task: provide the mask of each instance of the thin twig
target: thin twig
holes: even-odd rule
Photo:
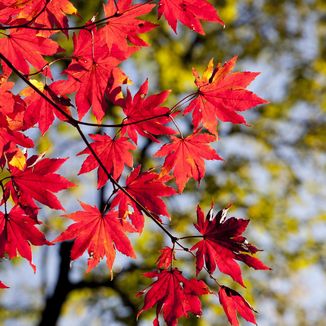
[[[170,113],[166,113],[162,114],[146,118],[130,122],[124,123],[124,122],[117,124],[101,124],[85,122],[76,120],[77,123],[78,121],[78,124],[83,125],[97,127],[119,128],[126,126],[134,125],[137,124],[152,120],[154,120],[161,117],[169,117]]]
[[[194,238],[203,238],[203,235],[193,235],[189,236],[184,236],[179,238],[179,240],[189,239]]]
[[[6,218],[8,214],[7,209],[7,200],[5,198],[5,190],[4,186],[2,182],[0,182],[0,186],[3,192],[4,207],[5,213]]]

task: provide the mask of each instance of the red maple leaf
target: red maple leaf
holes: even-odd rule
[[[4,76],[0,76],[0,97],[2,100],[0,103],[0,157],[2,157],[5,148],[7,152],[10,147],[15,147],[16,145],[20,145],[24,147],[33,147],[34,145],[32,140],[19,132],[25,129],[24,123],[24,119],[26,107],[25,103],[19,95],[15,95],[10,91],[14,84],[12,82],[8,82],[7,78]]]
[[[36,268],[32,261],[32,254],[30,244],[38,246],[45,245],[50,245],[51,243],[46,240],[44,234],[35,227],[36,221],[25,214],[25,213],[19,206],[14,206],[8,214],[0,213],[0,257],[4,257],[6,253],[10,259],[17,256],[17,251],[23,258],[27,259],[35,272]]]
[[[4,115],[0,113],[0,158],[3,154],[4,150],[8,151],[10,147],[14,147],[18,145],[28,148],[35,146],[32,140],[23,134],[19,132],[23,129],[23,121],[24,112],[18,111],[8,115]]]
[[[155,155],[157,157],[162,157],[166,156],[162,170],[163,174],[168,171],[172,170],[175,177],[179,192],[182,192],[187,182],[191,177],[199,182],[205,174],[205,164],[204,159],[209,160],[221,160],[222,158],[208,144],[216,140],[215,136],[207,134],[200,134],[197,132],[184,138],[180,138],[173,136],[171,136],[172,143],[163,145]]]
[[[62,120],[67,120],[67,118],[61,113],[50,103],[41,96],[34,90],[29,87],[20,92],[26,97],[24,99],[27,106],[24,118],[25,123],[29,126],[32,126],[37,123],[43,136],[45,133],[53,123],[55,116],[56,116]],[[53,101],[65,112],[70,115],[69,109],[65,106],[60,103],[56,100],[55,93],[52,88],[57,83],[61,83],[59,81],[50,85],[40,85],[42,84],[34,81],[33,82],[45,96]]]
[[[219,64],[214,68],[213,60],[210,61],[207,68],[204,73],[201,79],[194,68],[193,73],[195,77],[195,83],[198,88],[198,92],[197,96],[184,111],[185,114],[193,110],[193,123],[196,129],[202,123],[204,127],[208,129],[212,134],[217,134],[217,119],[226,122],[231,122],[237,124],[245,124],[246,122],[242,116],[236,113],[236,111],[244,111],[252,108],[260,104],[268,103],[267,101],[259,97],[245,88],[256,78],[259,73],[253,72],[241,72],[231,73],[236,63],[237,57],[233,57],[230,61],[226,62],[223,66]]]
[[[218,293],[219,299],[222,306],[226,314],[229,321],[232,326],[239,326],[239,323],[237,319],[237,312],[246,320],[251,323],[256,324],[255,316],[253,312],[254,310],[242,296],[237,292],[225,286],[221,286]]]
[[[168,247],[165,247],[160,250],[161,253],[159,257],[156,262],[157,268],[166,269],[170,268],[172,264],[172,261],[175,260],[174,250],[172,248]]]
[[[210,293],[210,292],[207,286],[203,281],[195,279],[187,280],[177,268],[174,268],[170,270],[163,270],[160,272],[150,272],[143,274],[147,277],[152,278],[157,277],[157,281],[151,284],[149,290],[145,289],[136,295],[141,295],[145,294],[144,305],[142,309],[138,312],[137,317],[144,311],[149,309],[157,304],[156,317],[152,325],[159,326],[158,316],[162,311],[165,322],[170,326],[174,326],[178,324],[178,319],[184,316],[187,317],[189,313],[199,316],[202,314],[201,305],[199,296]]]
[[[7,286],[3,283],[0,281],[0,287],[1,289],[8,288],[8,286]]]
[[[224,22],[220,18],[217,13],[215,7],[205,0],[160,0],[158,8],[158,15],[159,19],[162,15],[164,15],[169,24],[176,33],[177,22],[178,20],[185,25],[196,32],[200,34],[205,34],[200,21],[202,20],[206,21],[215,22],[220,24],[224,26]]]
[[[222,273],[230,275],[235,281],[244,286],[241,273],[241,269],[235,260],[241,261],[245,263],[249,266],[255,269],[266,270],[270,269],[255,257],[249,256],[259,251],[256,247],[247,242],[246,238],[242,234],[245,230],[250,220],[238,219],[234,217],[226,219],[228,208],[221,210],[214,217],[213,208],[209,211],[205,220],[204,213],[198,205],[197,210],[197,224],[195,224],[196,229],[203,235],[203,239],[194,245],[191,249],[192,251],[196,250],[196,270],[197,274],[203,269],[204,262],[209,273],[213,273],[217,266]]]
[[[34,145],[33,141],[29,138],[20,133],[12,131],[6,128],[2,128],[1,125],[1,116],[0,119],[0,157],[2,157],[3,153],[9,149],[13,143],[15,147],[15,145],[20,145],[24,147],[33,147]]]
[[[13,166],[10,167],[11,177],[10,181],[5,186],[8,192],[10,192],[12,197],[16,203],[25,206],[35,207],[35,200],[51,208],[64,210],[60,202],[53,193],[55,193],[73,186],[75,185],[57,173],[54,173],[67,159],[52,159],[46,158],[42,159],[42,156],[34,155],[27,160],[25,168],[21,170]]]
[[[66,0],[50,0],[52,1],[44,0],[28,0],[23,2],[23,6],[18,4],[19,10],[20,8],[19,14],[16,18],[20,20],[20,22],[23,18],[26,22],[33,20],[35,25],[41,27],[50,27],[68,28],[68,19],[67,14],[76,14],[77,10],[70,1]],[[64,29],[63,32],[68,33]],[[44,32],[42,30],[42,35]]]
[[[93,28],[92,33],[85,30],[81,30],[78,35],[74,34],[73,40],[74,46],[73,60],[65,71],[68,75],[68,80],[62,82],[56,85],[56,91],[62,95],[70,94],[76,91],[76,104],[79,118],[82,119],[91,107],[94,114],[98,122],[101,122],[109,105],[107,96],[109,82],[112,90],[122,83],[126,83],[128,79],[124,74],[117,66],[120,62],[124,60],[135,51],[135,48],[129,47],[128,51],[121,51],[115,44],[110,50],[101,40],[98,31]],[[112,83],[112,78],[116,79]]]
[[[0,75],[0,95],[1,99],[3,99],[0,103],[0,109],[2,114],[5,114],[12,113],[14,109],[16,99],[14,94],[10,91],[14,85],[14,83],[8,81],[8,77],[3,75]]]
[[[133,0],[121,0],[117,3],[113,0],[109,0],[107,4],[104,7],[105,16],[109,18],[106,25],[99,31],[102,33],[104,41],[110,49],[114,43],[120,48],[124,49],[129,46],[127,40],[133,44],[139,46],[145,46],[148,44],[141,39],[140,39],[137,34],[147,32],[156,27],[157,25],[151,23],[137,18],[138,17],[149,13],[155,5],[146,3],[142,4],[131,5]],[[118,10],[116,9],[118,4]]]
[[[158,142],[154,136],[174,134],[174,130],[163,125],[170,121],[169,117],[169,108],[160,106],[161,103],[165,101],[171,91],[164,91],[160,93],[146,97],[148,90],[148,79],[141,86],[133,99],[128,89],[127,94],[123,110],[127,117],[124,120],[124,124],[130,124],[130,125],[122,127],[121,134],[127,134],[137,145],[137,133],[154,141],[154,142]]]
[[[161,215],[169,217],[169,215],[165,204],[160,197],[175,195],[175,190],[164,183],[170,179],[166,177],[161,177],[156,173],[149,171],[141,173],[140,171],[141,167],[139,166],[133,170],[126,180],[126,185],[124,188],[127,192],[157,218]],[[137,203],[124,193],[123,191],[119,190],[112,201],[112,207],[119,206],[119,217],[123,222],[128,217],[130,218],[132,223],[138,232],[142,231],[144,224],[144,218],[140,208]]]
[[[89,135],[95,141],[91,145],[94,150],[106,168],[109,173],[112,174],[113,178],[117,180],[120,177],[125,165],[132,167],[133,165],[133,157],[131,151],[137,147],[129,141],[127,137],[113,138],[105,134],[103,135]],[[98,167],[98,188],[103,187],[106,182],[108,177],[104,171],[99,165],[87,147],[77,155],[85,154],[89,155],[83,163],[79,173],[80,174],[88,172]]]
[[[135,258],[136,256],[129,239],[126,235],[126,231],[118,217],[118,212],[111,211],[104,215],[95,206],[91,206],[81,202],[81,205],[84,211],[78,211],[65,216],[75,221],[75,223],[71,225],[58,237],[53,241],[56,242],[70,240],[75,240],[71,252],[71,259],[74,260],[80,257],[85,251],[87,248],[89,256],[87,273],[88,272],[98,265],[98,264],[105,256],[107,265],[111,272],[117,250],[122,253],[130,257]]]
[[[27,29],[11,29],[9,34],[0,39],[0,48],[3,55],[7,57],[16,68],[25,74],[29,74],[30,69],[29,68],[28,62],[40,71],[48,62],[42,57],[45,55],[52,55],[56,53],[61,49],[55,41],[41,36],[35,31]],[[44,69],[42,72],[51,78],[51,73],[49,69]],[[8,67],[3,63],[4,72],[9,75]]]
[[[0,0],[0,23],[4,24],[8,24],[12,21],[13,17],[17,15],[19,13],[20,9],[16,7],[17,0]]]

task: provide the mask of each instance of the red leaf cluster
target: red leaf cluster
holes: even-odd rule
[[[190,178],[200,182],[206,174],[205,160],[221,160],[214,147],[217,137],[217,121],[246,124],[245,118],[237,113],[267,102],[246,89],[259,73],[247,72],[233,72],[237,57],[215,67],[212,59],[202,77],[193,69],[197,91],[187,96],[172,107],[165,106],[171,91],[167,90],[148,95],[149,81],[145,81],[134,94],[123,86],[131,82],[121,64],[142,47],[149,45],[141,37],[159,25],[148,20],[149,14],[156,7],[159,18],[164,18],[176,33],[178,21],[198,34],[204,34],[203,22],[224,24],[213,5],[206,0],[159,0],[156,5],[150,1],[110,0],[103,4],[103,17],[95,15],[83,25],[69,26],[68,14],[81,18],[69,0],[40,0],[8,1],[0,0],[0,69],[0,187],[2,191],[0,218],[0,258],[12,258],[20,256],[26,259],[34,269],[31,246],[52,245],[40,229],[39,212],[43,205],[52,209],[65,210],[57,194],[75,185],[57,172],[66,159],[60,158],[44,158],[44,154],[29,156],[27,148],[34,148],[30,130],[37,124],[42,137],[58,118],[60,123],[65,123],[74,128],[86,147],[76,155],[87,155],[78,173],[83,175],[97,168],[97,186],[105,196],[102,210],[81,201],[82,209],[64,216],[73,221],[53,242],[72,240],[71,260],[76,260],[88,251],[88,273],[104,259],[111,274],[117,251],[133,259],[137,256],[128,235],[132,232],[142,233],[145,215],[168,236],[172,244],[163,248],[156,262],[157,270],[144,275],[156,279],[146,290],[139,293],[145,295],[143,307],[138,314],[156,306],[154,325],[159,325],[159,313],[168,325],[177,325],[178,319],[193,314],[199,317],[202,313],[200,296],[214,292],[198,275],[205,268],[211,279],[217,268],[244,287],[239,261],[255,269],[270,269],[253,255],[259,250],[242,235],[250,221],[242,219],[226,218],[227,208],[215,214],[211,208],[206,217],[198,205],[196,229],[200,234],[178,237],[163,223],[162,217],[171,218],[164,198],[183,192]],[[216,283],[219,299],[231,324],[238,325],[237,314],[252,323],[256,323],[253,310],[240,294],[230,288]],[[192,273],[197,275],[187,279],[175,265],[179,260],[177,248],[196,258]],[[162,158],[163,166],[155,165],[154,169],[143,170],[146,164],[142,159],[148,149],[146,143],[163,143],[158,151],[152,153],[154,158]],[[178,120],[192,111],[193,130],[186,136],[182,135]],[[68,42],[72,38],[72,51],[59,47],[57,33],[63,33]],[[14,75],[28,87],[14,94],[16,87]],[[64,60],[69,62],[62,72],[58,66],[51,72],[52,65]],[[84,126],[96,129],[87,136]],[[192,99],[187,107],[182,108],[186,99]],[[185,241],[193,241],[190,249]],[[0,288],[7,288],[5,284],[0,281]]]
[[[25,0],[22,7],[21,2],[13,0],[9,0],[6,4],[0,11],[0,23],[14,25],[28,23],[33,20],[35,25],[39,27],[48,27],[50,28],[56,26],[62,28],[68,28],[68,18],[66,15],[76,14],[78,12],[69,0],[53,0],[49,1],[45,0]]]
[[[250,221],[232,217],[227,219],[227,213],[230,206],[215,213],[211,207],[206,217],[198,205],[197,210],[197,222],[194,227],[199,231],[203,238],[189,250],[196,251],[196,275],[202,270],[205,262],[205,268],[211,277],[217,266],[221,272],[229,275],[236,281],[243,285],[240,268],[234,260],[237,259],[256,269],[270,269],[258,259],[249,255],[259,250],[254,246],[248,243],[242,234]],[[159,325],[158,316],[161,311],[164,319],[168,325],[177,325],[177,320],[183,316],[187,316],[189,312],[201,316],[201,307],[199,296],[213,292],[204,281],[196,279],[186,280],[177,268],[173,268],[173,261],[176,260],[174,248],[167,247],[163,248],[159,257],[156,262],[157,267],[160,271],[145,273],[146,277],[157,277],[157,281],[151,284],[150,288],[138,293],[146,295],[144,305],[139,314],[157,305],[157,315],[153,325]],[[239,293],[223,285],[219,285],[218,296],[230,323],[234,326],[238,326],[237,313],[250,322],[256,324],[254,310]],[[187,296],[191,287],[191,297]]]

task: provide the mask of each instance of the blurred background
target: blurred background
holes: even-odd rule
[[[184,194],[167,201],[172,217],[171,229],[176,232],[190,234],[194,231],[192,224],[195,220],[195,207],[199,201],[206,212],[213,200],[219,209],[232,202],[231,215],[250,218],[251,222],[246,233],[248,240],[264,250],[258,256],[273,269],[269,272],[249,270],[243,266],[246,289],[236,288],[259,312],[257,319],[259,325],[325,326],[326,298],[326,177],[325,173],[326,153],[326,2],[322,0],[254,0],[212,0],[226,24],[226,28],[213,24],[205,24],[206,36],[197,35],[180,25],[176,36],[162,19],[160,26],[144,37],[152,45],[140,51],[122,67],[134,82],[130,88],[134,92],[148,76],[152,92],[168,89],[174,90],[167,105],[173,105],[186,94],[194,90],[192,66],[201,73],[211,58],[218,62],[225,62],[235,55],[239,56],[236,71],[261,71],[260,75],[250,88],[260,96],[270,101],[269,105],[243,113],[251,127],[237,126],[225,123],[219,125],[219,141],[216,148],[225,161],[207,165],[208,174],[199,187],[193,182],[189,182]],[[138,257],[134,262],[119,255],[114,269],[115,277],[111,282],[105,263],[86,275],[86,256],[72,264],[69,260],[70,243],[34,250],[34,261],[38,268],[35,276],[27,263],[20,260],[0,262],[0,279],[10,286],[10,290],[0,292],[0,325],[150,325],[154,311],[144,313],[137,323],[135,316],[143,300],[134,295],[150,283],[141,274],[153,268],[160,249],[167,240],[149,221],[141,237],[132,237]],[[61,199],[68,212],[79,209],[77,198],[100,206],[108,190],[96,191],[96,173],[81,177],[75,176],[84,157],[70,160],[62,170],[63,174],[81,185],[69,195],[67,191]],[[48,156],[71,157],[85,147],[67,126],[57,125],[43,137],[35,130],[39,153],[46,151]],[[219,305],[217,296],[203,297],[203,317],[181,320],[179,325],[226,325],[227,321]],[[49,240],[54,239],[63,229],[66,222],[59,213],[42,208],[41,218]],[[135,159],[148,168],[158,163],[152,160],[152,153],[159,147],[148,141],[143,141]],[[101,10],[100,1],[72,1],[85,21]],[[228,278],[221,278],[224,284],[235,287]],[[72,41],[63,38],[59,40],[65,46]],[[186,129],[192,123],[189,118],[182,127]],[[179,266],[191,275],[192,270]],[[150,20],[156,22],[155,12]]]

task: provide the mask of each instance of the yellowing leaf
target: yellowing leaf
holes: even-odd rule
[[[35,79],[30,79],[29,81],[36,87],[41,91],[43,92],[44,88],[44,84]],[[21,91],[21,95],[24,96],[28,96],[32,95],[35,91],[30,87],[27,87]]]
[[[24,154],[21,149],[17,149],[17,151],[14,156],[9,162],[10,165],[15,167],[22,171],[25,169],[26,165],[26,158]]]

